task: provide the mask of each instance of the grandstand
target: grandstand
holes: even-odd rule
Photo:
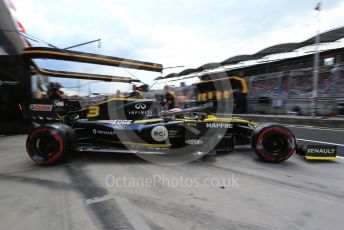
[[[287,43],[274,45],[261,50],[253,54],[236,55],[225,60],[219,63],[211,63],[205,64],[197,68],[187,69],[179,73],[172,73],[157,79],[160,80],[186,79],[188,78],[197,77],[202,81],[212,79],[219,73],[224,73],[228,76],[240,76],[245,78],[248,83],[249,88],[248,97],[248,112],[255,113],[262,113],[291,114],[294,112],[306,115],[310,114],[310,106],[312,87],[315,45],[315,36],[304,41],[297,43]],[[319,80],[317,112],[320,115],[327,115],[342,114],[344,112],[340,108],[344,102],[344,27],[340,27],[320,34],[320,39]]]

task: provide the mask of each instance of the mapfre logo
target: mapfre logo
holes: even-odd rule
[[[153,140],[160,142],[166,140],[168,137],[168,129],[167,131],[166,127],[162,126],[157,126],[153,128],[151,132],[151,137],[152,135]]]
[[[137,103],[139,104],[135,104],[135,108],[139,110],[142,110],[147,108],[147,105],[143,103]]]
[[[233,125],[229,123],[206,123],[206,128],[224,128],[228,129],[233,127]]]
[[[52,105],[36,104],[30,104],[29,109],[32,111],[44,111],[48,112],[52,111],[53,106]]]

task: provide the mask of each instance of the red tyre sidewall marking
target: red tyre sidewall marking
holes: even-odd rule
[[[291,138],[293,143],[291,144],[293,145],[291,150],[285,157],[278,159],[280,160],[284,160],[290,157],[294,152],[296,147],[295,143],[295,139],[293,138],[291,133],[286,130],[285,130],[281,128],[269,128],[265,130],[258,136],[256,143],[256,147],[257,147],[258,143],[261,143],[263,136],[267,133],[271,131],[275,131],[278,133],[286,135],[289,138]],[[264,150],[259,148],[256,148],[262,156],[267,159],[270,160],[276,160],[270,156],[266,154]]]
[[[291,133],[291,132],[288,131],[284,129],[280,128],[276,128],[276,131],[279,132],[283,134],[283,133],[289,138],[292,140],[292,147],[290,151],[285,157],[281,158],[281,160],[283,160],[287,159],[294,153],[296,148],[296,144],[295,139]]]
[[[60,157],[62,153],[64,148],[64,144],[59,134],[55,131],[49,128],[41,128],[34,131],[34,132],[30,134],[29,139],[29,141],[26,147],[27,149],[27,151],[31,159],[40,164],[49,164],[53,163],[56,159]],[[41,133],[42,132],[48,132],[53,135],[56,140],[57,140],[59,147],[58,151],[50,158],[48,160],[40,162],[36,161],[31,152],[31,145],[35,143],[31,143],[32,138],[39,133]]]

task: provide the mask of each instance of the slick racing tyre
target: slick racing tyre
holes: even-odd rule
[[[252,134],[251,143],[252,148],[258,156],[258,157],[267,162],[278,163],[287,160],[295,152],[296,146],[296,141],[293,133],[287,128],[277,124],[264,124],[255,129]]]
[[[58,124],[50,124],[38,127],[31,132],[28,137],[26,142],[26,146],[27,152],[32,160],[41,165],[50,165],[65,160],[68,153],[73,150],[75,141],[74,133],[72,129],[68,126],[64,124],[56,123]]]

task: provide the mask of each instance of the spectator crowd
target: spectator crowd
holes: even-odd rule
[[[285,75],[271,76],[259,79],[259,76],[252,78],[250,86],[249,94],[249,98],[254,99],[261,97],[273,97],[279,95],[285,97],[311,97],[313,86],[313,76],[312,72],[305,74],[296,74],[291,76]],[[336,72],[320,72],[318,82],[318,93],[319,97],[344,97],[344,68]]]

